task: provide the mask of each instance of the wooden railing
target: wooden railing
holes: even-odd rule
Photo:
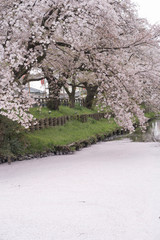
[[[92,118],[96,120],[100,120],[100,119],[104,118],[105,114],[106,113],[96,113],[92,114],[87,114],[71,116],[66,116],[50,118],[46,118],[34,121],[31,122],[30,131],[33,131],[42,129],[50,127],[58,126],[62,126],[68,121],[74,120],[78,120],[84,123],[85,122],[87,122],[88,118]]]
[[[38,106],[39,105],[43,107],[45,107],[47,103],[48,99],[49,98],[44,98],[36,97],[38,98],[34,98],[37,103],[37,105],[35,102],[34,106]],[[84,106],[85,104],[85,99],[83,98],[77,98],[79,99],[75,99],[75,104],[77,104],[81,106]],[[69,106],[70,105],[69,100],[70,99],[59,99],[60,105],[67,106]]]

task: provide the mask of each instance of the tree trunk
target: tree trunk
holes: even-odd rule
[[[69,88],[64,87],[66,92],[67,92],[69,99],[69,106],[72,108],[76,107],[75,106],[75,96],[76,86],[73,86],[72,84],[72,91],[71,92],[67,89]]]
[[[51,110],[59,110],[60,102],[60,92],[62,85],[60,82],[55,81],[55,79],[51,78],[53,79],[48,79],[49,96],[49,98],[47,102],[47,107]]]
[[[62,81],[59,81],[61,80],[55,78],[53,75],[53,69],[51,68],[49,68],[45,67],[47,68],[42,68],[43,72],[44,72],[44,76],[45,76],[48,82],[49,94],[49,98],[47,102],[47,107],[51,110],[59,110],[60,100],[60,92],[62,85]]]
[[[84,104],[86,108],[91,109],[93,104],[94,98],[97,93],[98,86],[94,86],[90,85],[89,86],[85,86],[87,91],[87,95],[85,99],[85,104]]]
[[[0,117],[0,145],[1,147],[3,142],[4,136],[4,127],[1,121],[1,115]]]
[[[76,107],[75,106],[75,93],[73,94],[72,92],[69,97],[69,106],[72,108]]]

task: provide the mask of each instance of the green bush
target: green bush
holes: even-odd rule
[[[11,120],[4,116],[0,115],[0,156],[13,156],[21,154],[24,150],[26,144],[24,136],[24,129],[16,122]]]

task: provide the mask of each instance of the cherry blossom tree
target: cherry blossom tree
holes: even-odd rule
[[[0,16],[1,14],[0,23],[0,72],[1,76],[0,89],[0,106],[1,114],[19,122],[27,128],[29,122],[33,117],[27,113],[33,102],[31,98],[27,94],[24,89],[22,83],[23,81],[22,76],[30,70],[34,63],[39,62],[45,57],[46,50],[50,42],[49,37],[52,31],[54,31],[54,27],[58,21],[58,9],[62,8],[58,2],[46,1],[18,1],[18,0],[13,3],[6,6],[6,0],[1,3]],[[52,24],[49,24],[49,18],[51,14],[53,15]],[[11,5],[10,9],[6,7]]]
[[[75,96],[76,88],[84,86],[79,80],[78,77],[78,72],[81,64],[82,64],[79,59],[79,52],[76,52],[71,49],[68,45],[59,42],[59,43],[55,45],[51,44],[47,51],[46,57],[42,63],[41,65],[42,67],[49,84],[49,100],[50,104],[51,102],[53,103],[48,105],[53,105],[56,110],[58,109],[58,104],[60,96],[60,91],[62,87],[63,87],[68,95],[69,99],[69,106],[74,108],[75,104]]]
[[[99,100],[105,106],[110,106],[114,113],[118,123],[129,130],[133,131],[133,118],[137,116],[142,127],[146,120],[140,105],[143,102],[154,105],[154,109],[158,109],[158,102],[159,66],[158,62],[159,58],[159,26],[150,26],[145,20],[138,18],[135,7],[130,0],[78,0],[36,0],[9,2],[8,9],[4,0],[1,5],[0,13],[0,72],[1,76],[0,91],[0,108],[2,114],[19,121],[26,126],[29,119],[25,115],[31,105],[31,100],[21,88],[23,83],[22,76],[28,72],[34,64],[40,64],[46,57],[47,50],[51,43],[61,52],[65,49],[69,49],[68,53],[79,57],[76,61],[75,67],[71,68],[70,74],[72,75],[80,72],[91,72],[95,74],[95,79],[99,87],[98,92]],[[64,62],[59,61],[58,73],[64,66]],[[66,57],[66,61],[69,61],[70,57]]]

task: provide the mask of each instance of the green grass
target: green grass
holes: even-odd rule
[[[155,117],[156,117],[156,113],[152,112],[148,112],[150,113],[145,113],[145,117],[149,118],[150,119],[151,119]]]
[[[37,153],[52,149],[53,149],[54,146],[62,146],[70,144],[74,142],[80,141],[83,140],[96,136],[98,134],[110,133],[119,128],[120,128],[115,122],[113,119],[108,120],[106,119],[102,119],[98,121],[97,121],[93,119],[89,118],[87,122],[83,123],[79,121],[71,121],[67,122],[64,126],[49,127],[51,128],[35,131],[32,133],[28,133],[26,134],[26,138],[29,144],[27,150],[26,148],[26,153]],[[56,117],[65,115],[69,115],[89,113],[92,113],[96,111],[94,111],[83,108],[79,109],[78,108],[75,114],[75,109],[72,109],[68,107],[61,106],[59,112],[57,111],[52,111],[53,116],[50,114],[49,116]],[[48,110],[47,108],[43,108],[41,115],[34,115],[35,117],[40,118],[44,118],[48,116],[46,113]],[[148,117],[151,118],[155,116],[155,114],[153,113],[144,114]],[[34,109],[31,110],[35,110],[35,107]]]
[[[94,139],[98,135],[108,134],[120,128],[113,119],[108,120],[104,119],[97,121],[89,117],[87,122],[83,123],[80,121],[73,120],[68,122],[63,126],[50,127],[50,128],[32,132],[24,133],[24,130],[19,127],[16,123],[1,116],[1,134],[5,132],[3,142],[1,140],[0,153],[0,157],[7,156],[12,156],[41,153],[55,149],[54,146],[63,146],[68,145],[75,142],[86,140],[93,137]],[[49,108],[43,107],[41,113],[36,107],[31,109],[30,110],[34,117],[38,119],[50,117],[58,117],[68,115],[77,115],[97,113],[97,110],[90,110],[86,108],[78,106],[74,108],[70,108],[65,106],[60,106],[59,111],[52,111],[49,115]],[[152,112],[148,112],[150,113],[145,113],[145,116],[152,119],[157,115]]]
[[[58,127],[49,127],[51,128],[41,130],[26,134],[26,137],[29,143],[29,148],[28,146],[27,152],[34,153],[40,152],[51,149],[55,146],[60,146],[67,145],[74,142],[87,139],[88,138],[93,136],[93,138],[97,134],[109,133],[119,128],[118,126],[113,119],[108,120],[104,119],[97,121],[93,119],[89,119],[87,123],[82,123],[79,121],[71,121],[67,123],[63,126]]]
[[[35,107],[30,109],[30,113],[37,119],[39,119],[51,117],[57,117],[69,115],[76,115],[87,114],[91,114],[97,112],[96,110],[91,110],[84,107],[76,106],[78,107],[72,108],[64,106],[60,106],[59,111],[53,111],[55,110],[50,111],[47,107],[42,107],[41,112],[38,107]]]

